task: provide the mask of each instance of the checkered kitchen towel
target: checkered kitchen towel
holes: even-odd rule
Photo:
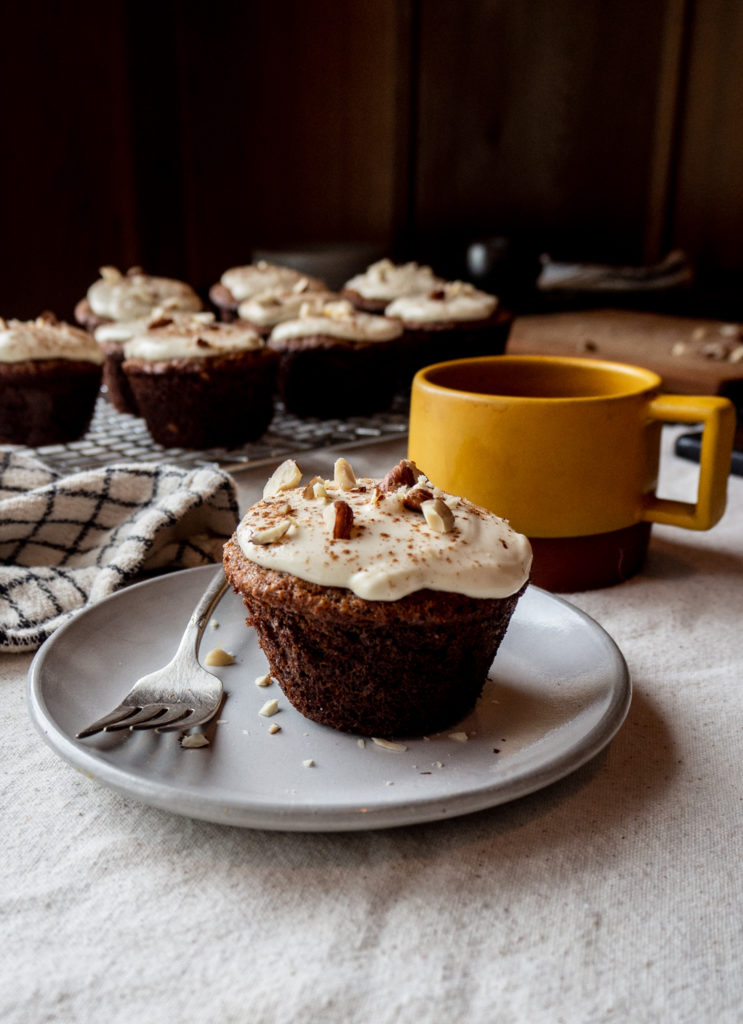
[[[181,569],[221,560],[222,547],[237,525],[238,513],[235,482],[216,467],[185,469],[165,464],[123,463],[62,477],[26,453],[0,448],[0,652],[32,652],[76,611],[103,598],[145,572],[166,567]]]

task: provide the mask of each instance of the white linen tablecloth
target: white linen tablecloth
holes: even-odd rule
[[[573,775],[527,798],[477,814],[414,827],[345,834],[300,834],[250,830],[203,823],[150,808],[99,785],[62,762],[40,739],[26,712],[24,690],[30,655],[0,656],[3,715],[2,830],[4,840],[0,969],[0,1018],[5,1024],[204,1021],[273,1024],[312,1022],[389,1024],[517,1022],[558,1024],[648,1022],[739,1022],[743,1014],[743,756],[743,479],[732,477],[726,517],[707,534],[655,526],[643,574],[618,587],[569,596],[613,635],[627,659],[635,689],[627,721],[607,749]],[[690,499],[698,468],[670,454],[674,431],[666,429],[661,494]],[[346,452],[358,474],[379,474],[405,453],[402,441]],[[262,469],[237,476],[243,506],[255,497],[268,473]],[[328,473],[336,452],[298,458],[304,471]]]

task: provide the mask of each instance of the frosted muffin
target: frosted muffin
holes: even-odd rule
[[[225,548],[224,563],[228,580],[242,597],[273,675],[291,704],[306,717],[334,728],[374,736],[424,735],[453,726],[473,709],[530,573],[531,555],[529,541],[492,513],[435,488],[405,459],[381,480],[356,479],[347,461],[338,459],[332,480],[313,479],[302,487],[300,470],[291,460],[281,465],[265,487],[263,499],[249,509]]]
[[[101,381],[103,355],[92,336],[85,331],[59,321],[51,314],[45,314],[34,321],[0,320],[0,442],[35,447],[69,442],[81,438],[89,427]]]
[[[310,304],[303,307],[298,317],[279,324],[271,332],[268,344],[279,356],[278,389],[287,410],[295,415],[328,418],[368,414],[386,409],[394,396],[397,384],[397,368],[402,352],[403,328],[398,321],[356,311],[348,301],[334,301],[323,305],[319,310]]]
[[[241,302],[238,308],[238,318],[267,338],[275,326],[288,320],[297,318],[302,312],[320,312],[327,303],[338,300],[338,294],[327,291],[314,291],[310,289],[307,279],[303,278],[291,289],[274,288]]]
[[[347,281],[342,290],[342,297],[347,299],[358,309],[372,313],[384,313],[387,306],[394,300],[404,296],[430,292],[445,285],[445,281],[434,273],[430,267],[413,262],[395,264],[389,259],[385,258],[370,265],[364,272],[353,277]]]
[[[245,325],[216,322],[211,314],[197,314],[192,317],[163,317],[141,334],[125,342],[122,368],[132,389],[137,406],[154,440],[165,447],[201,448],[233,447],[258,438],[265,432],[272,418],[277,357],[267,348],[263,339]]]
[[[385,308],[385,316],[398,319],[405,328],[407,362],[404,370],[408,379],[421,367],[446,360],[503,354],[512,322],[512,315],[502,308],[497,297],[478,289],[468,282],[455,281],[445,283],[428,292],[397,298]]]
[[[237,317],[240,304],[267,292],[275,291],[288,292],[295,288],[301,291],[328,291],[327,286],[319,279],[301,273],[291,268],[261,260],[251,264],[229,268],[222,274],[220,281],[210,287],[209,298],[217,309],[222,320],[229,322]]]
[[[201,310],[203,305],[198,295],[187,283],[174,279],[149,275],[136,266],[123,275],[116,267],[106,266],[100,269],[100,278],[91,285],[85,297],[75,307],[75,320],[90,332],[106,323],[135,323],[148,318],[157,307],[191,312]]]

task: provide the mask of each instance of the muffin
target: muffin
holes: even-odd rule
[[[35,447],[78,440],[88,429],[100,387],[103,358],[101,350],[89,333],[60,321],[51,314],[44,314],[34,321],[0,320],[0,442]]]
[[[308,276],[288,267],[278,265],[261,260],[249,265],[233,267],[225,271],[218,282],[210,287],[209,298],[217,309],[222,320],[229,322],[237,318],[239,305],[245,301],[267,292],[277,290],[285,292],[297,287],[303,291],[328,291],[327,286],[320,279]]]
[[[503,354],[512,322],[512,315],[501,307],[497,297],[477,289],[470,283],[460,281],[446,282],[426,293],[412,294],[394,300],[385,308],[385,316],[399,320],[405,329],[407,362],[404,371],[408,380],[421,367],[446,360]]]
[[[372,313],[384,313],[387,306],[395,299],[412,294],[427,293],[444,285],[444,280],[433,273],[431,267],[412,262],[397,264],[386,258],[370,265],[364,272],[353,277],[347,281],[342,290],[341,295],[353,304],[355,308]]]
[[[132,268],[124,275],[116,267],[106,266],[100,269],[101,277],[89,287],[86,297],[75,306],[75,320],[92,333],[104,323],[119,323],[134,324],[128,336],[136,332],[138,322],[144,320],[158,307],[193,312],[204,308],[201,300],[194,290],[184,282],[173,279],[145,274],[139,267]]]
[[[196,449],[216,447],[233,447],[258,438],[265,432],[272,418],[277,358],[258,334],[244,325],[215,322],[212,314],[196,314],[190,318],[185,315],[161,318],[141,334],[125,342],[122,368],[132,389],[135,401],[153,439],[162,446]]]
[[[333,480],[315,478],[302,487],[300,470],[291,459],[281,465],[265,487],[263,499],[248,510],[224,551],[226,578],[242,597],[270,669],[290,703],[307,718],[330,727],[369,736],[424,735],[452,727],[473,710],[519,598],[528,583],[532,555],[528,540],[491,512],[435,489],[410,461],[404,460],[381,479],[356,479],[347,461],[337,460]]]
[[[263,336],[268,337],[275,326],[288,320],[297,318],[302,311],[321,311],[326,303],[338,300],[339,295],[325,290],[321,291],[310,290],[308,280],[304,277],[290,289],[282,288],[270,289],[240,303],[238,310],[238,318]]]
[[[403,329],[398,321],[356,311],[348,301],[334,301],[323,305],[319,310],[311,304],[304,306],[297,318],[280,323],[271,331],[268,346],[279,355],[278,390],[287,411],[301,417],[310,416],[329,418],[368,414],[387,409],[396,391],[398,363],[401,357]]]

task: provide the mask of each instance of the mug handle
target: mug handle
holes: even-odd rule
[[[640,517],[644,520],[699,530],[708,530],[719,521],[725,511],[728,479],[736,422],[735,408],[732,402],[721,397],[688,395],[662,394],[652,399],[648,408],[648,415],[652,421],[676,423],[702,423],[703,429],[697,499],[696,504],[648,495]]]

